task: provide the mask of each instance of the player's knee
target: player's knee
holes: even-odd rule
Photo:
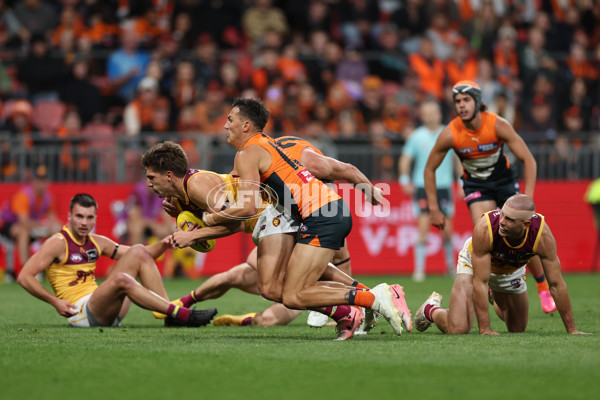
[[[259,290],[262,296],[267,299],[273,301],[278,302],[282,302],[282,292],[281,287],[277,284],[273,282],[259,282]]]
[[[282,298],[282,302],[287,308],[294,309],[301,309],[305,308],[303,304],[303,302],[301,298],[297,293],[293,293],[289,292],[288,293],[284,292]]]
[[[122,272],[116,273],[113,279],[116,286],[120,289],[126,292],[136,284],[136,281],[130,274]]]
[[[470,330],[465,327],[451,326],[449,326],[448,329],[447,334],[451,334],[457,335],[464,334],[468,334]]]
[[[243,285],[244,281],[244,273],[243,269],[239,268],[234,268],[224,273],[224,279],[225,283],[229,286],[234,287],[239,287]]]
[[[135,244],[128,250],[128,254],[141,262],[149,260],[153,260],[149,252],[145,246],[141,244]]]

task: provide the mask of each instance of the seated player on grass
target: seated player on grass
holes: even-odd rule
[[[129,310],[130,300],[142,308],[167,314],[165,325],[178,326],[202,326],[208,324],[216,313],[217,309],[195,310],[174,305],[170,303],[159,272],[153,259],[158,257],[172,245],[170,236],[150,246],[121,246],[105,236],[91,233],[96,223],[98,205],[95,199],[88,194],[80,193],[71,199],[67,225],[58,233],[49,238],[42,246],[25,264],[17,280],[30,294],[52,305],[60,315],[67,318],[70,325],[78,327],[109,326],[118,326]],[[99,255],[106,255],[118,261],[104,282],[98,285],[94,273]],[[50,293],[34,276],[45,270],[54,293]],[[139,277],[141,284],[136,281]]]

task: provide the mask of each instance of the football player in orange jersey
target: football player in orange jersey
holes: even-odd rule
[[[336,251],[343,246],[345,238],[350,232],[352,223],[350,211],[344,201],[334,192],[317,179],[296,159],[262,132],[271,113],[260,99],[236,99],[233,104],[225,127],[228,143],[238,150],[233,167],[240,174],[239,190],[247,195],[223,211],[207,214],[203,217],[208,226],[228,221],[247,218],[255,215],[262,185],[266,186],[277,199],[276,207],[287,216],[302,224],[299,237],[279,238],[276,244],[283,254],[289,254],[289,260],[278,263],[280,270],[265,274],[261,270],[261,249],[258,250],[259,287],[263,296],[295,309],[315,309],[333,317],[338,323],[338,333],[340,321],[347,320],[346,327],[350,338],[363,314],[350,304],[372,309],[385,317],[398,335],[403,332],[402,324],[410,332],[412,324],[402,291],[383,283],[370,290],[358,290],[354,287],[319,281]]]
[[[425,188],[430,209],[431,223],[440,229],[444,228],[444,216],[438,208],[435,172],[448,151],[452,148],[460,159],[464,169],[463,180],[464,199],[469,208],[473,225],[475,225],[483,213],[502,207],[505,201],[520,190],[517,178],[504,153],[504,143],[524,165],[525,194],[533,198],[537,167],[535,160],[523,140],[506,120],[495,114],[487,112],[487,107],[481,100],[481,88],[473,81],[460,81],[453,86],[454,107],[457,115],[441,133],[430,155],[424,171]],[[451,295],[451,308],[455,307],[456,315],[462,315],[472,310],[472,302],[469,294],[472,289],[472,280],[463,274],[457,274]],[[543,311],[547,313],[555,311],[556,306],[550,292],[539,258],[535,257],[529,262],[529,267],[537,283],[537,288]]]

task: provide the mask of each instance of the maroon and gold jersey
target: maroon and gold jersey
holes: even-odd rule
[[[491,272],[497,274],[505,274],[514,272],[517,269],[527,264],[531,258],[535,256],[544,226],[545,217],[539,213],[534,213],[529,227],[526,231],[523,240],[517,245],[512,245],[503,237],[499,235],[499,224],[501,209],[484,213],[488,227],[490,240],[491,262]]]
[[[96,262],[101,253],[100,249],[98,245],[91,235],[87,235],[83,242],[78,242],[74,237],[68,227],[64,226],[58,234],[64,238],[65,242],[65,254],[62,260],[52,264],[46,269],[46,276],[54,291],[57,297],[68,301],[74,304],[81,298],[94,291],[98,287],[94,273],[96,266]]]

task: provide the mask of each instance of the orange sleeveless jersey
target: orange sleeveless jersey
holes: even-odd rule
[[[478,130],[473,131],[467,130],[459,116],[451,121],[449,125],[453,138],[453,149],[460,159],[464,168],[465,179],[486,180],[494,179],[505,176],[510,170],[510,164],[503,152],[503,147],[504,141],[499,139],[496,133],[495,126],[498,115],[491,113],[481,112],[482,123]]]
[[[271,156],[271,163],[267,171],[260,175],[261,182],[269,187],[278,200],[278,207],[282,207],[290,212],[292,216],[304,219],[323,206],[333,201],[340,199],[339,195],[327,187],[324,183],[317,179],[295,158],[285,149],[280,146],[271,138],[263,134],[257,134],[247,141],[244,148],[253,145],[257,145],[267,150]]]
[[[292,136],[283,136],[273,140],[279,145],[286,150],[291,156],[297,160],[301,161],[302,152],[307,148],[310,148],[318,154],[323,155],[323,153],[309,142],[304,139]]]

